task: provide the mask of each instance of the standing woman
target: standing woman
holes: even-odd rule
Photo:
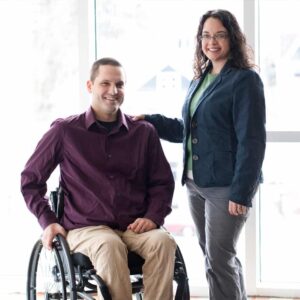
[[[202,16],[198,29],[194,65],[194,78],[191,83],[182,110],[182,120],[168,118],[159,114],[136,116],[136,120],[144,118],[155,126],[161,138],[174,142],[183,142],[184,154],[184,169],[182,179],[182,183],[187,185],[191,214],[196,226],[200,245],[205,257],[206,273],[209,286],[210,300],[243,300],[247,299],[241,263],[236,256],[236,246],[240,233],[249,213],[249,209],[261,178],[261,170],[265,152],[266,137],[265,124],[265,103],[263,85],[259,76],[253,69],[245,37],[234,15],[225,10],[211,10]]]

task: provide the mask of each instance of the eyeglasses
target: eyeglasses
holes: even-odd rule
[[[213,39],[217,41],[222,41],[226,39],[227,39],[228,35],[228,34],[224,32],[219,32],[221,33],[218,33],[214,35],[205,34],[201,35],[200,39],[203,41],[211,41]]]

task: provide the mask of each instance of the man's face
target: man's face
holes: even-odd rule
[[[104,121],[112,121],[116,120],[118,110],[123,102],[124,100],[124,91],[125,77],[123,69],[120,67],[109,65],[101,65],[98,70],[98,74],[93,83],[90,79],[87,83],[88,90],[92,95],[92,107],[98,119]]]

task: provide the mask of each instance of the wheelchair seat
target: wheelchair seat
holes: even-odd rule
[[[82,299],[93,300],[99,289],[105,300],[112,300],[107,286],[104,281],[96,272],[89,258],[81,253],[71,253],[67,241],[61,235],[57,235],[53,242],[53,249],[50,251],[44,248],[40,238],[34,245],[29,261],[27,277],[27,300],[37,300],[41,299],[48,300],[52,299],[73,300]],[[175,296],[175,300],[189,300],[190,298],[187,273],[182,254],[178,246],[177,247],[175,257],[174,280],[176,288]],[[137,254],[129,251],[128,254],[128,266],[130,271],[132,287],[132,293],[137,300],[143,300],[143,282],[142,267],[144,263],[144,259]],[[61,216],[63,208],[63,193],[58,189],[50,194],[50,204],[59,219]]]
[[[142,267],[144,263],[144,259],[134,252],[130,251],[128,253],[128,266],[130,271],[130,275],[142,274]],[[76,253],[71,254],[71,258],[75,267],[78,266],[83,268],[87,270],[90,269],[94,268],[89,258],[85,255],[81,253],[76,252]]]

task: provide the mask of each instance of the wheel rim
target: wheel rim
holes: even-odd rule
[[[70,260],[69,251],[68,247],[65,241],[57,240],[53,243],[53,248],[51,251],[47,250],[42,246],[42,242],[39,240],[34,247],[30,259],[27,277],[27,300],[53,300],[51,299],[65,300],[69,299],[73,300],[77,299],[75,288],[75,283],[73,266]]]

